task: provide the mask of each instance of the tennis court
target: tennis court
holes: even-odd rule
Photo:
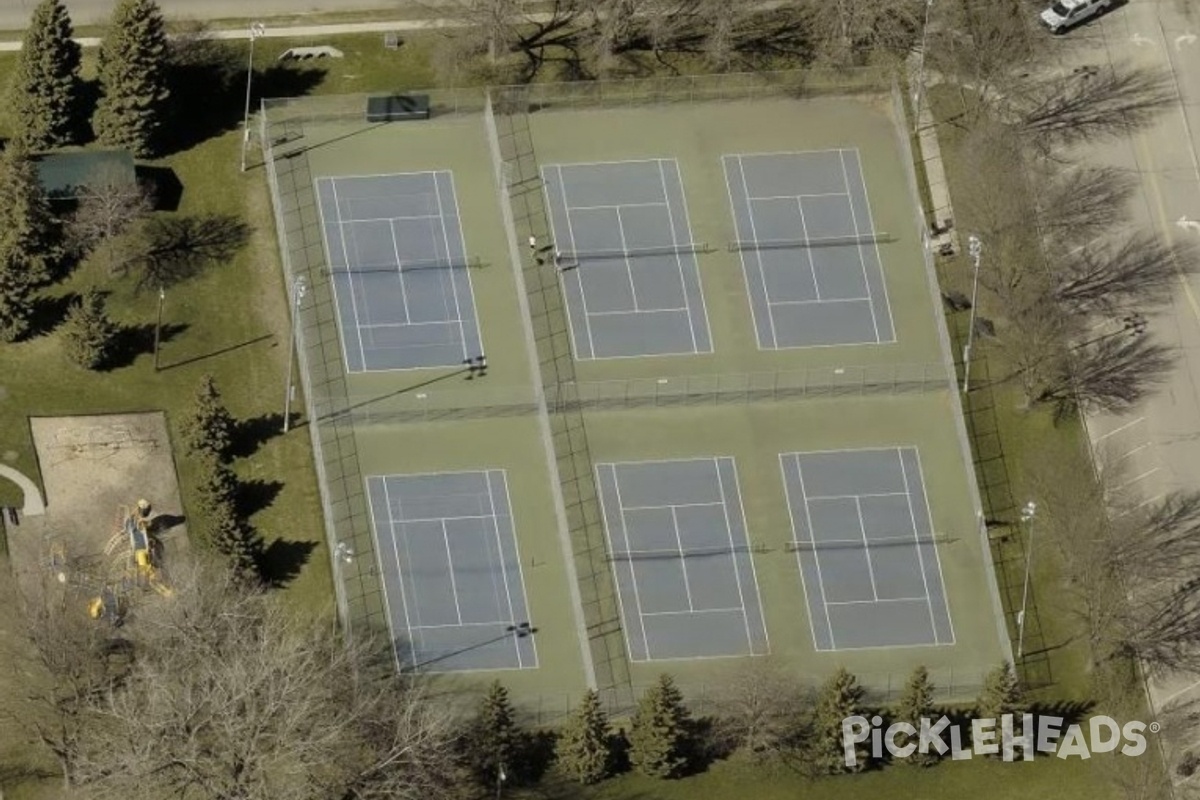
[[[723,161],[737,237],[732,249],[739,250],[760,349],[772,349],[890,343],[896,340],[877,244],[887,236],[875,230],[857,149],[838,149],[805,152],[725,155]]]
[[[707,458],[694,460],[605,463],[596,465],[602,509],[631,661],[767,654],[769,648],[733,458]]]
[[[575,354],[579,360],[712,352],[712,345],[695,252],[705,248],[693,241],[678,163],[673,159],[548,165],[541,168],[554,244],[557,251]]]
[[[780,456],[797,556],[816,647],[818,651],[955,644],[936,544],[945,539],[934,534],[917,448],[899,448],[789,453]]]
[[[347,368],[351,372],[380,371],[455,366],[483,353],[453,178],[449,171],[316,179],[316,186],[329,271],[334,289]]]
[[[538,664],[504,470],[377,476],[367,478],[379,566],[397,660],[402,668],[435,671],[495,669],[534,669]]]

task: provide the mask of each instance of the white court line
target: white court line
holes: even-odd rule
[[[353,218],[344,220],[336,223],[342,225],[347,225],[355,223],[372,222],[392,222],[400,220],[436,219],[440,215],[429,214],[424,215],[398,216],[371,218]],[[381,197],[372,199],[385,199]],[[412,195],[403,195],[406,196],[414,196]]]
[[[652,505],[630,506],[624,507],[624,511],[650,510],[654,510],[674,508],[701,507],[710,507],[724,504],[724,499],[708,502],[703,502],[683,503],[659,505]],[[631,462],[634,463],[667,463],[665,462]]]
[[[665,309],[644,309],[620,311],[605,311],[589,312],[589,316],[600,317],[642,315],[664,313],[679,313],[689,311],[685,308],[669,308]]]
[[[625,208],[645,208],[669,205],[663,201],[656,201],[654,202],[622,203],[618,204],[601,204],[577,206],[572,206],[568,207],[568,211],[609,210]]]
[[[899,598],[877,598],[870,600],[861,600],[831,601],[828,605],[873,605],[887,603],[908,602],[927,603],[927,597]]]
[[[788,195],[755,196],[748,199],[755,201],[762,200],[795,200],[803,198],[816,197],[850,197],[849,192],[830,192],[804,193]]]
[[[474,300],[472,276],[469,269],[465,271],[468,284],[468,291],[471,302],[476,335],[478,339],[479,350],[483,351],[483,331],[480,323],[478,307]],[[455,213],[458,224],[457,234],[464,258],[467,259],[467,248],[462,223],[462,216],[457,197],[457,189],[454,184],[453,172],[446,171],[450,173],[451,189],[455,204]],[[451,285],[455,292],[456,306],[457,310],[457,288],[454,282],[455,271],[451,271]],[[465,357],[471,356],[466,351],[465,335],[463,343]],[[475,355],[483,355],[482,351]],[[460,321],[462,323],[460,311]]]
[[[814,291],[816,295],[816,301],[821,301],[820,293],[820,289],[815,270],[815,263],[812,256],[811,249],[807,247],[803,249],[804,257],[808,262],[814,285]],[[801,199],[797,196],[796,201],[797,209],[799,213],[802,230],[803,238],[806,244],[811,241],[808,233],[806,219],[803,210]],[[771,302],[768,295],[768,302]],[[781,301],[784,302],[793,302],[791,301]]]
[[[365,180],[375,178],[402,178],[412,176],[418,176],[434,174],[435,170],[423,170],[403,173],[373,173],[361,174],[350,176],[341,176],[335,179],[348,182],[359,180]]]
[[[508,517],[513,547],[517,565],[518,577],[520,581],[521,595],[525,609],[526,619],[520,621],[532,622],[532,610],[529,606],[530,601],[523,575],[523,565],[520,553],[520,548],[514,509],[508,487],[506,470],[495,470],[500,473],[505,492],[506,503],[509,511]],[[533,662],[530,668],[538,668],[540,664],[537,649],[536,639],[532,636],[528,638],[533,657]]]
[[[730,564],[733,570],[741,606],[739,610],[743,620],[744,629],[747,637],[747,643],[750,653],[754,653],[754,639],[749,625],[747,607],[742,585],[739,566],[737,559],[737,546],[734,541],[729,513],[729,505],[725,492],[720,467],[722,459],[714,458],[714,467],[716,474],[716,478],[721,494],[721,501],[727,533],[727,537],[731,548],[731,555]],[[743,530],[747,546],[749,543],[748,530]],[[736,464],[734,464],[735,474],[736,476]]]
[[[570,271],[575,277],[578,287],[583,313],[583,322],[587,338],[587,346],[590,359],[595,357],[594,337],[590,325],[590,317],[587,307],[586,295],[582,279],[582,272],[578,269]],[[570,206],[565,179],[562,166],[558,166],[559,185],[568,231],[568,237],[571,247],[571,252],[576,250],[576,242],[573,231],[573,224],[571,219]],[[564,297],[564,301],[569,309],[569,298]]]
[[[457,618],[460,625],[462,624],[462,615],[454,575],[454,566],[448,536],[448,532],[444,519],[441,523],[441,527],[446,548],[448,563],[448,571],[449,580],[455,604]]]
[[[741,614],[745,613],[743,608],[732,608],[698,609],[689,610],[644,612],[642,616],[647,617],[676,616],[688,616],[706,614],[726,614],[730,613]]]
[[[820,563],[818,550],[814,548],[812,552],[816,568],[818,583],[823,609],[829,632],[830,643],[832,649],[837,649],[836,640],[829,612],[829,605],[824,588],[824,578]],[[810,537],[815,541],[815,529],[813,525],[803,477],[803,466],[797,457],[795,463],[797,477],[800,484],[799,489],[803,503]],[[797,550],[797,560],[799,561],[801,551]],[[804,566],[800,565],[802,576]],[[787,490],[786,481],[785,482],[785,490]]]
[[[883,266],[883,261],[879,251],[879,244],[877,240],[873,245],[879,270],[879,278],[883,295],[882,301],[888,312],[891,339],[885,341],[880,339],[878,343],[893,343],[897,340],[894,323],[894,315],[891,309],[888,295],[886,275]],[[857,148],[850,148],[855,154],[859,168],[858,174],[866,206],[868,230],[875,231],[870,203],[869,194],[866,184],[861,155]]]
[[[911,489],[903,459],[903,452],[901,448],[896,447],[896,456],[900,466],[906,491],[910,496],[907,504],[910,514],[910,522],[912,530],[914,547],[917,553],[923,584],[925,588],[927,609],[935,642],[939,641],[935,616],[932,604],[932,598],[925,570],[925,564],[920,543],[921,531],[919,531],[915,517],[915,511],[912,506]],[[930,521],[932,526],[932,517]]]
[[[696,351],[703,353],[710,353],[714,352],[713,336],[712,329],[708,315],[704,289],[704,283],[698,260],[693,256],[692,263],[694,269],[700,301],[700,306],[703,316],[705,329],[708,340],[708,348],[704,351]],[[671,161],[675,166],[676,179],[680,190],[684,226],[688,233],[689,238],[693,238],[688,205],[686,194],[677,160],[673,159]]]
[[[764,299],[767,305],[768,326],[771,333],[771,344],[773,348],[778,348],[778,340],[774,317],[771,311],[771,298],[767,285],[761,251],[756,248],[754,252],[754,259],[757,264],[760,281],[762,285]],[[750,194],[742,157],[737,155],[738,167],[746,198],[745,208],[750,227],[751,239],[757,245],[759,241],[756,228],[753,209],[749,201]],[[745,251],[741,251],[744,259]]]
[[[426,630],[453,629],[481,627],[506,626],[510,624],[507,620],[495,620],[486,622],[465,622],[458,624],[418,625],[415,629]]]
[[[488,515],[462,515],[460,516],[453,516],[430,518],[402,519],[397,520],[398,522],[409,523],[428,523],[430,522],[437,523],[462,520],[483,520],[494,518]]]
[[[394,328],[423,327],[443,325],[454,326],[456,322],[452,320],[440,320],[436,321],[411,322],[395,323],[375,323],[359,326],[364,330],[371,330],[383,328]],[[407,349],[425,346],[441,346],[447,343],[441,342],[439,343],[427,343],[423,345],[405,345],[395,348],[385,348],[388,349]]]
[[[860,263],[860,270],[864,279],[864,287],[870,297],[870,283],[863,255],[863,246],[861,242],[856,248],[856,255]],[[849,179],[843,150],[838,150],[838,156],[842,171],[844,185],[849,195]],[[850,209],[855,238],[859,239],[861,233],[852,199],[848,204]],[[873,299],[870,303],[871,316],[877,342],[881,340]],[[867,232],[873,233],[873,228]]]
[[[362,337],[361,320],[358,310],[355,294],[353,281],[350,280],[350,296],[355,327],[356,335],[358,339],[360,354],[360,363],[366,367],[365,346]],[[340,225],[341,220],[340,209],[340,202],[337,195],[337,179],[330,179],[334,200],[334,213]],[[341,241],[344,262],[349,269],[350,262],[346,245],[346,238],[343,234]],[[333,282],[335,295],[336,295],[336,282]]]
[[[952,615],[947,595],[948,589],[942,570],[940,558],[935,544],[933,550],[933,556],[938,568],[939,580],[942,590],[942,602],[947,618],[947,622],[950,627],[950,633],[951,641],[944,643],[952,646],[956,641],[952,619]],[[917,477],[921,490],[927,518],[930,522],[931,530],[929,534],[933,535],[933,519],[924,480],[920,451],[915,447],[911,447],[916,459],[918,473]],[[943,644],[940,640],[935,629],[935,643]],[[924,567],[922,563],[922,571],[924,576]],[[907,486],[907,476],[905,472],[905,478]],[[930,604],[933,599],[930,595]]]
[[[869,298],[830,298],[826,299],[806,300],[776,300],[768,301],[771,307],[780,306],[812,305],[823,304],[847,304],[868,302]]]
[[[492,489],[490,471],[484,473],[484,480],[487,487],[487,492],[497,547],[497,554],[500,564],[500,569],[509,612],[509,625],[515,625],[518,621],[516,617],[508,581],[508,575],[504,555],[504,548],[500,533],[499,517],[496,512],[495,500]],[[523,668],[523,665],[518,638],[515,634],[511,637],[519,668]],[[513,532],[515,540],[515,529]]]
[[[690,583],[687,571],[687,562],[682,545],[682,537],[679,527],[677,513],[673,506],[671,509],[671,518],[673,529],[677,543],[677,548],[679,555],[682,575],[689,612],[696,611],[690,588]]]
[[[408,308],[406,288],[404,279],[403,268],[403,263],[400,257],[395,229],[393,225],[389,225],[389,232],[393,242],[393,248],[396,259],[397,266],[396,271],[401,290],[402,308],[404,319],[404,324],[407,325],[411,318]]]
[[[447,261],[451,261],[450,237],[446,223],[445,210],[442,200],[438,178],[441,173],[434,173],[433,180],[435,192]],[[460,332],[460,340],[464,359],[476,354],[468,354],[467,349],[467,343],[460,305],[459,305],[457,288],[453,281],[453,272],[451,270],[449,290],[454,302],[455,316]],[[465,249],[465,245],[460,236],[460,242]],[[442,302],[445,307],[445,298],[443,294]],[[461,220],[458,231],[461,235]],[[451,185],[453,189],[453,179],[451,174]],[[445,311],[450,312],[447,306]]]
[[[560,168],[545,164],[540,170],[543,197],[550,228],[551,245],[558,251],[563,250],[559,245],[560,233],[566,236],[569,249],[573,251],[575,247],[569,212],[566,208],[565,196],[559,206],[552,202],[551,190],[553,174],[550,169],[559,169],[558,185],[561,194],[564,187]],[[580,352],[586,343],[578,341],[567,284],[570,279],[565,273],[559,272],[559,285],[570,334],[568,338],[573,359],[580,360],[585,358]],[[563,208],[567,227],[565,231],[559,229],[555,220],[555,210],[559,207]],[[582,279],[577,273],[574,277],[582,292]],[[586,320],[586,307],[583,311]]]
[[[334,273],[332,266],[333,257],[326,228],[329,223],[323,212],[325,206],[321,199],[320,186],[322,181],[328,181],[332,187],[332,178],[316,178],[314,182],[314,192],[318,202],[321,232],[326,256],[326,262],[331,271],[330,284],[334,300],[334,306],[338,321],[338,335],[341,345],[344,362],[348,372],[355,372],[350,368],[349,347],[345,330],[345,325],[341,315],[341,307],[338,302],[337,283],[332,277]],[[339,227],[338,233],[344,254],[344,237]],[[350,291],[353,296],[353,286],[351,282]],[[353,320],[357,329],[358,320]],[[366,366],[364,362],[361,369],[365,370]],[[339,224],[336,219],[332,224]]]
[[[759,324],[751,290],[752,278],[751,274],[752,270],[745,251],[739,251],[739,262],[742,268],[743,276],[746,285],[747,299],[751,314],[758,349],[764,349],[759,333]],[[738,205],[735,201],[733,189],[730,179],[730,166],[732,156],[722,155],[723,176],[726,183],[731,212],[734,222],[734,233],[735,239],[743,239],[742,230],[738,220]],[[768,298],[763,299],[768,304],[766,309],[769,319],[771,312]],[[761,265],[761,256],[756,250],[755,257]],[[749,197],[745,205],[749,216]]]
[[[861,503],[856,497],[855,502],[856,512],[860,527],[860,532],[862,539],[869,575],[869,579],[874,599],[878,601],[879,597],[871,556],[870,546],[866,536],[865,527],[865,523],[862,516]]]
[[[689,328],[694,353],[698,352],[694,321],[691,312],[683,266],[683,254],[676,251],[675,256],[678,272],[681,282],[680,288],[687,313]],[[670,197],[665,176],[664,161],[659,158],[657,166],[668,216],[668,225],[671,235],[673,248],[678,248],[678,240],[675,230],[674,215],[669,201]],[[689,238],[691,238],[690,227],[688,231]]]
[[[645,659],[637,659],[633,657],[628,627],[632,624],[631,616],[625,611],[623,594],[620,590],[619,562],[613,561],[613,568],[618,602],[624,622],[622,626],[626,644],[626,652],[633,661],[650,660],[650,649],[637,586],[637,577],[631,561],[628,570],[633,590],[636,616],[636,622],[641,629],[642,641],[642,649],[645,653]],[[616,498],[622,537],[626,551],[632,550],[625,523],[623,507],[621,503],[615,464],[596,464],[596,470],[599,487],[601,512],[610,553],[616,550],[613,546],[613,531],[607,517],[607,506],[603,481],[601,477],[604,466],[608,468]]]
[[[391,540],[392,553],[396,558],[396,575],[400,582],[400,606],[404,611],[404,627],[408,632],[409,643],[414,643],[413,628],[408,619],[408,603],[404,601],[404,572],[401,568],[400,555],[396,548],[396,528],[391,522],[391,500],[388,490],[388,480],[383,477],[368,477],[365,481],[367,486],[367,505],[371,505],[371,527],[374,532],[374,545],[373,550],[376,555],[376,562],[379,566],[379,587],[383,589],[383,603],[388,612],[388,635],[391,639],[391,655],[396,664],[397,673],[401,671],[400,650],[396,650],[396,623],[391,614],[391,599],[388,595],[388,582],[384,580],[383,549],[380,545],[379,537],[380,533],[373,501],[371,499],[371,480],[382,482],[384,503],[388,509],[388,535]],[[334,570],[334,576],[341,570]],[[336,552],[333,558],[338,558]]]
[[[636,290],[632,274],[632,263],[629,255],[624,255],[621,260],[624,262],[631,291],[631,297],[633,304],[633,312],[639,311]],[[620,209],[618,208],[616,214],[621,244],[621,251],[628,254],[629,250],[624,230]]]
[[[580,168],[600,166],[604,167],[609,166],[625,164],[638,164],[651,163],[660,159],[652,158],[644,158],[640,159],[631,159],[601,162],[574,162],[567,164],[551,165],[558,169],[569,168],[573,169]]]
[[[822,495],[818,496],[814,495],[807,496],[809,500],[839,499],[853,499],[865,497],[894,497],[898,496],[905,497],[909,496],[907,492],[879,492],[875,493],[866,493],[843,495]]]

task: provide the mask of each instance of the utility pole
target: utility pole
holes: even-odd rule
[[[257,39],[265,35],[266,31],[264,23],[255,22],[250,25],[249,32],[249,51],[245,100],[244,123],[244,133],[241,154],[241,171],[245,173],[247,166],[247,153],[250,137],[249,119],[255,43]]]
[[[1021,659],[1023,655],[1023,641],[1024,637],[1027,603],[1033,553],[1036,506],[1035,502],[1029,501],[1022,508],[1020,514],[1021,522],[1025,524],[1027,529],[1026,550],[1026,559],[1021,606],[1017,619],[1018,627],[1018,637],[1017,658]]]
[[[287,433],[290,428],[290,413],[292,397],[294,393],[294,387],[293,383],[296,352],[298,348],[297,335],[297,324],[301,304],[306,292],[306,282],[304,277],[300,276],[293,281],[291,295],[291,307],[289,311],[290,326],[288,339],[289,355],[284,405],[283,432]]]
[[[962,391],[965,395],[969,390],[971,359],[971,352],[976,322],[977,300],[980,264],[982,251],[982,243],[979,237],[975,235],[971,235],[968,240],[968,253],[973,263],[973,276],[969,325],[967,342],[963,349],[964,372]]]
[[[165,289],[160,285],[158,295],[158,300],[157,315],[154,338],[154,369],[157,373],[160,368],[159,356],[160,348],[161,333],[165,296]]]

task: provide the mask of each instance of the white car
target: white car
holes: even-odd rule
[[[1045,25],[1055,34],[1063,33],[1070,28],[1108,9],[1112,4],[1114,0],[1056,0],[1052,6],[1041,13],[1040,20]]]

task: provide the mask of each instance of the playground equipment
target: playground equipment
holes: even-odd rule
[[[115,626],[122,624],[126,608],[125,597],[129,588],[127,580],[123,577],[112,580],[98,575],[94,564],[83,558],[69,558],[65,544],[60,540],[55,539],[50,542],[47,550],[45,566],[56,582],[69,591],[83,592],[91,596],[87,604],[88,615],[93,619],[103,620]]]
[[[119,551],[124,542],[128,551],[119,553],[113,563],[114,571],[123,569],[137,586],[151,589],[166,598],[173,594],[161,566],[161,545],[151,532],[151,507],[148,501],[140,499],[134,508],[119,506],[116,530],[105,547],[105,554],[110,556]]]

